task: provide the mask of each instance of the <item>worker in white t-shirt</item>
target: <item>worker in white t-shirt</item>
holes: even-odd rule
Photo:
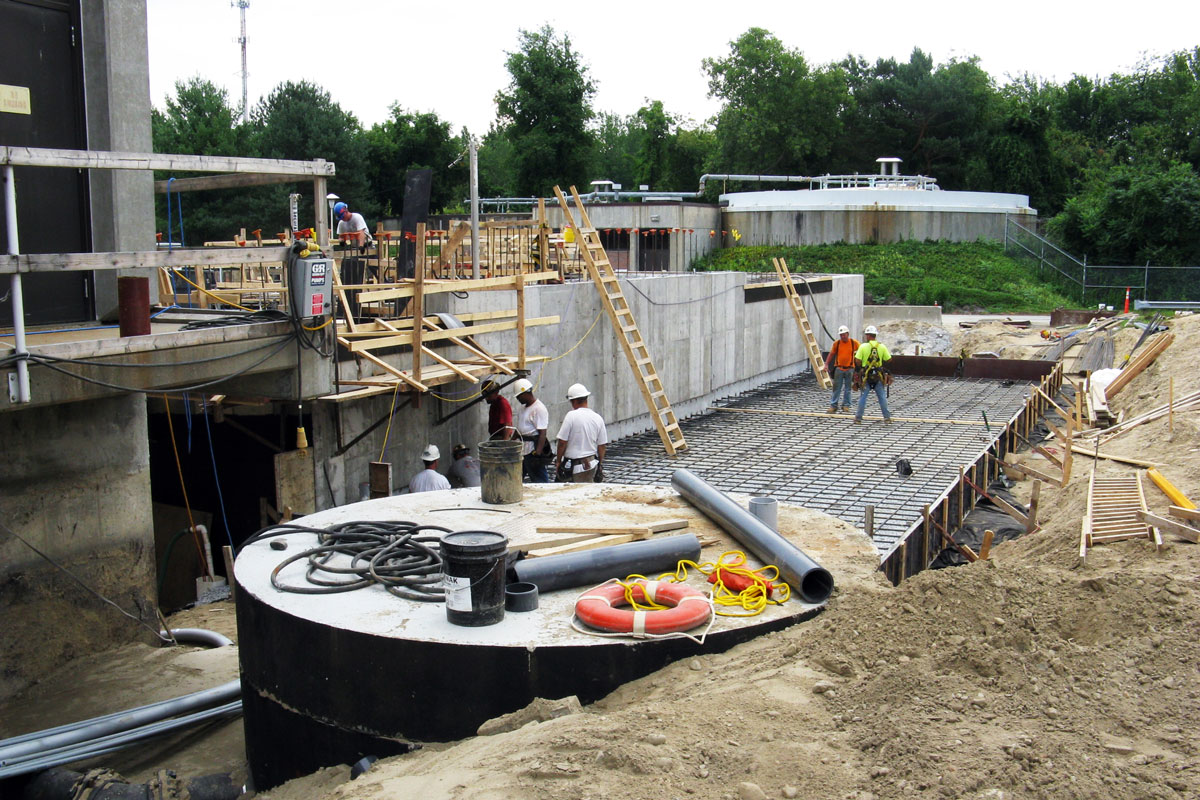
[[[545,483],[549,481],[546,471],[549,451],[547,433],[549,421],[549,415],[545,404],[534,396],[532,383],[526,379],[519,379],[514,383],[515,395],[518,405],[516,425],[517,432],[523,443],[523,471],[525,479],[532,483]]]
[[[342,241],[360,247],[365,247],[373,242],[372,238],[362,215],[356,212],[351,212],[345,202],[337,202],[333,208],[334,217],[338,220],[336,233]]]
[[[414,493],[447,489],[451,488],[450,484],[446,477],[436,471],[440,457],[440,451],[436,445],[428,444],[420,455],[425,467],[414,475],[409,484],[409,493]]]
[[[577,383],[568,388],[566,397],[571,402],[572,410],[566,414],[557,436],[556,475],[560,481],[595,482],[600,465],[604,458],[608,441],[605,423],[601,416],[587,407],[590,393],[583,384]]]

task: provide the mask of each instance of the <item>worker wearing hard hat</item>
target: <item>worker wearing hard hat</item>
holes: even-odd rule
[[[451,488],[449,481],[437,471],[438,462],[440,458],[440,451],[436,445],[428,444],[421,453],[421,459],[424,464],[424,468],[413,476],[409,484],[409,493],[414,493],[447,489]]]
[[[866,405],[868,392],[874,391],[878,399],[885,423],[892,421],[886,398],[886,389],[891,383],[891,375],[886,365],[892,357],[886,346],[876,340],[878,329],[872,325],[863,330],[865,340],[859,348],[855,356],[856,373],[855,382],[861,388],[855,422],[861,424]]]
[[[522,451],[523,459],[523,473],[526,480],[532,483],[545,483],[549,481],[546,471],[549,452],[547,433],[549,421],[549,415],[545,404],[534,396],[532,383],[523,377],[514,383],[515,397],[519,404],[516,421],[516,430],[523,443]]]
[[[832,379],[833,386],[829,410],[831,414],[838,411],[840,397],[842,412],[850,412],[851,389],[855,366],[855,355],[861,343],[850,337],[849,327],[842,325],[838,330],[838,338],[832,343],[825,366]]]
[[[470,455],[470,448],[463,444],[456,444],[452,450],[452,463],[448,471],[448,477],[455,486],[468,487],[479,487],[481,483],[481,469],[478,460]]]
[[[365,247],[373,241],[363,216],[356,212],[351,212],[345,202],[337,202],[333,208],[334,217],[338,220],[336,232],[343,242],[360,247]]]
[[[598,482],[598,477],[602,477],[601,464],[605,456],[608,440],[605,423],[600,415],[588,407],[590,392],[583,384],[577,383],[568,388],[566,396],[573,408],[565,416],[557,436],[557,450],[555,462],[556,474],[559,481],[588,482]]]
[[[516,430],[514,426],[511,405],[499,392],[499,385],[493,380],[487,379],[481,387],[481,392],[489,407],[488,428],[489,440],[508,440],[516,437]]]

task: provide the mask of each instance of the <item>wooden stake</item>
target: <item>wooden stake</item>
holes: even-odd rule
[[[994,536],[994,531],[990,530],[985,530],[985,532],[978,558],[981,560],[988,560]]]
[[[235,599],[236,594],[234,575],[234,557],[232,547],[228,545],[223,545],[222,550],[223,560],[225,565],[227,577],[227,583],[230,589],[230,593],[231,599]]]
[[[867,536],[872,539],[874,535],[874,505],[866,505],[864,509],[864,529]]]
[[[1169,395],[1168,406],[1169,428],[1169,432],[1173,435],[1173,376],[1170,376],[1169,381]]]
[[[1031,533],[1037,528],[1037,520],[1038,508],[1042,483],[1041,480],[1034,480],[1032,485],[1031,496],[1028,510],[1026,526],[1026,532]]]

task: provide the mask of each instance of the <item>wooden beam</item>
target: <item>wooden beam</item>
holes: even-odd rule
[[[1145,468],[1149,468],[1162,466],[1161,462],[1156,462],[1125,456],[1119,456],[1114,454],[1101,452],[1077,444],[1073,444],[1070,449],[1073,453],[1093,458],[1098,458]]]
[[[175,192],[182,192],[225,189],[298,182],[307,180],[307,176],[300,176],[288,174],[228,174],[176,179],[170,182],[170,191]],[[166,194],[168,187],[168,181],[154,181],[154,190],[156,194]]]
[[[56,167],[75,169],[107,169],[158,170],[180,172],[248,173],[261,174],[331,177],[336,174],[335,164],[321,159],[306,161],[239,157],[187,155],[109,151],[98,151],[0,146],[0,163],[13,166]]]
[[[1062,483],[1061,479],[1031,467],[1010,461],[1006,459],[997,461],[1003,466],[1010,468],[1015,471],[1026,476],[1040,479],[1047,482],[1056,487],[1062,488]]]
[[[0,255],[0,274],[47,272],[54,273],[60,272],[125,269],[186,268],[197,265],[210,266],[281,263],[286,259],[287,247],[233,248],[228,249],[206,248],[127,252]]]
[[[516,276],[503,276],[476,280],[466,279],[447,281],[427,281],[424,286],[425,294],[452,292],[464,292],[484,290],[510,290],[516,287]],[[409,285],[396,288],[361,292],[358,299],[362,303],[401,298],[413,296],[414,287]],[[555,271],[543,271],[534,273],[529,273],[524,276],[525,282],[534,282],[557,279],[559,273]]]
[[[1200,543],[1200,530],[1146,511],[1138,511],[1138,518],[1143,522],[1149,525],[1174,534],[1194,543]]]
[[[1026,526],[1026,533],[1032,533],[1037,527],[1037,518],[1040,495],[1042,484],[1041,480],[1034,480],[1032,486],[1030,503],[1029,503]]]
[[[1159,354],[1169,346],[1174,339],[1174,335],[1168,331],[1155,336],[1151,343],[1147,343],[1147,347],[1131,361],[1127,363],[1118,376],[1106,387],[1104,394],[1106,402],[1110,402],[1113,397],[1156,360]]]
[[[465,336],[473,336],[478,334],[512,330],[516,328],[516,321],[488,323],[469,327],[445,330],[438,330],[422,334],[421,338],[423,342],[461,338]],[[381,337],[377,339],[371,339],[351,342],[347,341],[345,345],[351,352],[360,353],[377,349],[383,349],[413,344],[413,335],[409,333],[400,333]],[[526,326],[537,326],[555,324],[561,319],[556,315],[554,316],[534,318],[526,321]]]
[[[1169,514],[1178,518],[1200,523],[1200,510],[1193,509],[1172,505],[1168,510]]]
[[[782,411],[763,409],[749,409],[718,407],[706,407],[706,411],[718,411],[742,413],[773,414],[795,416],[823,418],[833,420],[840,419],[849,423],[851,417],[835,415],[823,412]],[[981,427],[986,424],[981,421],[940,419],[928,418],[914,418],[893,416],[892,420],[900,422],[914,422],[936,424],[949,424],[975,426]],[[882,417],[869,417],[865,418],[882,420]]]

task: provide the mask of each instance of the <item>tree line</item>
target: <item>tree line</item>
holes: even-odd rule
[[[904,173],[935,177],[942,189],[1026,193],[1053,239],[1094,264],[1200,265],[1200,47],[1147,61],[1128,73],[1096,78],[1077,75],[1060,84],[1027,73],[1000,83],[971,57],[939,63],[919,48],[907,60],[847,58],[818,66],[765,29],[751,28],[699,66],[721,108],[713,119],[697,122],[670,110],[669,101],[650,98],[628,117],[593,108],[596,84],[568,35],[546,28],[522,32],[506,63],[510,81],[496,93],[496,117],[486,132],[455,131],[433,111],[416,112],[394,103],[386,120],[366,128],[322,87],[308,82],[284,82],[258,102],[245,125],[224,90],[200,76],[181,82],[152,120],[155,151],[294,159],[326,158],[338,165],[329,187],[370,220],[401,214],[406,169],[433,169],[432,210],[461,211],[468,192],[467,159],[461,157],[472,134],[479,138],[480,192],[483,197],[549,196],[553,184],[585,186],[595,178],[662,191],[695,191],[703,173],[819,175],[873,172],[877,156],[900,156]],[[230,238],[236,229],[261,227],[268,236],[286,225],[287,196],[295,187],[184,194],[188,242]],[[721,192],[769,186],[709,186],[709,201]],[[159,226],[166,231],[166,203],[160,199]]]

